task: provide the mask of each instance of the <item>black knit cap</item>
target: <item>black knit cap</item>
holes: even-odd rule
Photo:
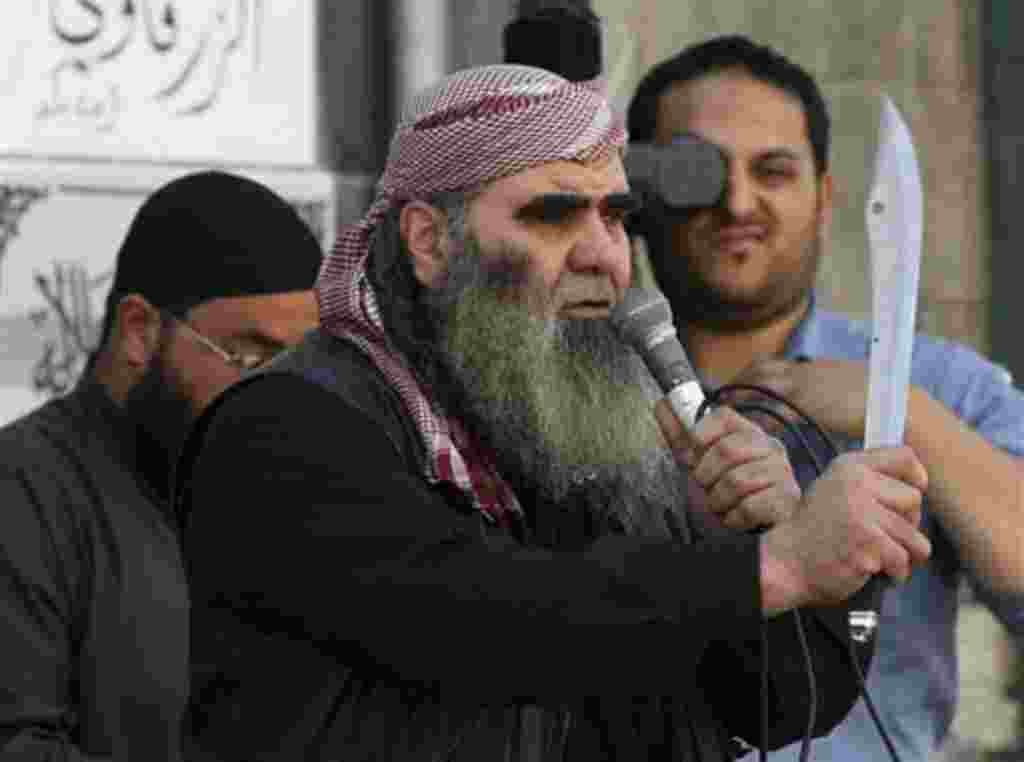
[[[133,220],[117,256],[114,280],[106,305],[109,316],[122,296],[137,292],[153,305],[179,316],[203,302],[217,298],[262,295],[312,289],[324,254],[316,237],[294,209],[273,191],[253,180],[218,171],[203,171],[178,178],[160,188],[145,201]]]
[[[590,2],[571,2],[567,0],[560,2],[540,2],[536,1],[519,3],[519,17],[503,29],[504,63],[527,65],[545,69],[573,82],[582,82],[595,79],[601,75],[603,67],[601,20],[590,8]]]

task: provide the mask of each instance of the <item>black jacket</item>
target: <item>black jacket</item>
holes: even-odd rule
[[[153,487],[153,479],[169,480],[166,459],[148,458],[132,423],[118,409],[97,382],[87,375],[70,395],[53,401],[0,430],[0,759],[82,761],[118,760],[179,761],[180,733],[188,686],[188,602],[178,543],[166,500]]]
[[[729,760],[733,735],[761,743],[761,664],[765,663],[766,744],[773,749],[804,735],[808,716],[808,681],[792,615],[761,624],[757,538],[742,534],[713,532],[694,544],[637,539],[582,522],[566,507],[525,504],[534,520],[519,533],[495,529],[452,490],[433,488],[421,477],[422,449],[397,397],[366,358],[347,343],[316,332],[271,371],[242,382],[210,408],[189,442],[177,484],[185,554],[193,596],[193,686],[189,728],[192,755],[227,760]],[[848,656],[847,607],[802,612],[819,693],[815,733],[825,733],[845,715],[858,693]],[[762,628],[768,651],[762,661]]]

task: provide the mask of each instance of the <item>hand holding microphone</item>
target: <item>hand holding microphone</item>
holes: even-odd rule
[[[659,291],[630,289],[613,311],[611,320],[618,334],[638,351],[666,395],[655,407],[655,414],[670,447],[706,494],[705,508],[729,528],[743,530],[767,528],[791,517],[801,499],[801,492],[784,447],[756,424],[727,407],[714,408],[698,420],[697,413],[706,398],[678,339],[667,300]]]
[[[917,528],[927,475],[916,455],[907,446],[840,455],[802,497],[783,449],[756,424],[723,406],[696,420],[705,396],[678,340],[667,301],[658,291],[630,289],[610,317],[619,335],[639,352],[667,397],[654,410],[670,445],[707,491],[710,510],[720,516],[726,525],[739,529],[771,526],[762,537],[761,569],[762,609],[768,617],[799,606],[835,604],[861,589],[872,575],[883,574],[904,581],[914,566],[926,561],[932,549],[928,540]]]
[[[610,318],[613,328],[624,343],[634,348],[642,358],[663,392],[671,409],[685,430],[692,431],[697,422],[698,410],[706,399],[692,366],[679,340],[668,301],[661,292],[653,289],[630,288],[612,311]]]

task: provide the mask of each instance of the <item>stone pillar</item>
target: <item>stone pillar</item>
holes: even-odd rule
[[[336,197],[338,223],[357,220],[369,202],[374,179],[383,166],[392,114],[391,103],[394,86],[391,72],[392,48],[389,42],[390,28],[387,4],[371,0],[318,0],[317,37],[318,112],[320,116],[320,162],[330,169],[337,179]]]
[[[393,15],[395,23],[396,96],[395,114],[399,112],[411,96],[445,76],[449,71],[449,17],[447,0],[395,0],[393,4]]]
[[[513,0],[450,0],[451,64],[453,70],[482,65],[500,63],[503,55],[502,32],[505,25],[515,16],[517,3]]]
[[[398,109],[411,92],[446,74],[461,68],[500,62],[502,28],[513,15],[515,0],[395,0],[386,3],[373,0],[334,1],[319,0],[320,77],[324,118],[324,148],[327,164],[347,177],[364,177],[370,184],[382,170]],[[342,221],[347,221],[361,213],[365,204],[343,204]],[[420,59],[423,51],[429,53],[426,60]],[[362,202],[369,201],[368,188]]]

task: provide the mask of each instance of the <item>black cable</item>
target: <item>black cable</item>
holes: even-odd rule
[[[799,417],[803,423],[811,428],[820,439],[822,443],[829,452],[830,459],[839,456],[839,448],[826,431],[808,414],[802,409],[779,394],[768,388],[752,384],[730,384],[717,388],[711,395],[712,403],[718,402],[724,394],[736,391],[753,391],[787,407]]]
[[[796,608],[792,612],[805,664],[805,670],[808,680],[809,709],[807,726],[801,745],[799,762],[808,762],[814,728],[817,718],[817,688],[812,659],[800,615]],[[816,475],[820,475],[823,470],[817,457],[798,428],[778,412],[767,407],[754,404],[734,408],[738,411],[760,412],[776,419],[789,431],[794,435],[804,448],[815,466]],[[767,696],[766,641],[763,624],[761,628],[761,643],[762,647],[761,662],[761,738],[759,746],[759,757],[762,762],[766,762],[767,712],[764,702]],[[710,408],[711,404],[710,400],[717,400],[719,394],[715,393],[706,398],[699,407],[696,414],[696,420],[700,420]]]
[[[801,618],[797,609],[793,609],[792,613],[805,664],[805,670],[808,680],[809,707],[807,727],[801,743],[799,762],[808,762],[814,728],[817,718],[817,689],[812,660]],[[777,411],[766,406],[753,403],[747,403],[733,407],[739,413],[757,412],[768,416],[781,423],[785,430],[793,435],[805,450],[815,468],[816,475],[820,475],[824,470],[822,464],[799,428]],[[762,722],[760,756],[762,762],[766,759],[765,745],[767,736],[766,718],[768,713],[762,703],[761,711]],[[762,626],[762,702],[767,694],[767,679],[764,632]],[[713,401],[717,401],[722,393],[721,387],[702,403],[698,411],[697,420],[706,413]],[[775,395],[780,402],[788,402]],[[755,387],[754,391],[762,391]]]
[[[812,417],[795,404],[768,388],[752,384],[730,384],[718,388],[706,396],[697,411],[697,421],[728,392],[745,391],[757,393],[787,407],[799,417],[800,421],[813,430],[829,453],[830,460],[838,456],[839,449],[833,440]],[[810,703],[808,724],[801,746],[799,762],[809,761],[810,746],[817,713],[817,687],[809,648],[798,610],[793,611],[808,678]],[[826,468],[798,426],[777,411],[767,406],[755,403],[743,403],[733,407],[738,412],[754,412],[766,415],[781,423],[785,430],[793,436],[811,462],[816,478],[821,476]],[[868,711],[893,762],[902,762],[879,716],[869,693],[852,638],[850,639],[848,654]],[[766,758],[764,747],[767,734],[766,719],[767,714],[762,703],[761,744],[758,757],[764,762]],[[762,627],[762,667],[761,672],[762,702],[767,693],[767,676],[764,654],[765,641]]]
[[[804,452],[808,455],[817,476],[824,472],[825,468],[818,456],[808,442],[803,432],[784,417],[781,413],[766,406],[750,403],[745,403],[733,407],[738,413],[759,413],[772,418],[781,423],[788,433],[792,435],[803,448]]]
[[[885,731],[882,723],[867,689],[866,683],[866,679],[861,669],[857,655],[851,639],[850,645],[849,655],[865,700],[865,704],[873,721],[878,729],[882,739],[890,755],[895,762],[902,762],[891,740]]]
[[[798,609],[792,609],[798,637],[805,662],[805,667],[808,680],[809,698],[808,725],[800,748],[799,762],[807,762],[810,758],[811,740],[817,719],[817,691],[816,678],[803,624]]]
[[[760,629],[761,653],[761,672],[760,676],[761,688],[760,727],[760,736],[761,740],[758,749],[760,762],[767,762],[766,741],[768,730],[768,723],[767,712],[764,704],[768,691],[768,684],[766,664],[767,640],[763,623]]]

